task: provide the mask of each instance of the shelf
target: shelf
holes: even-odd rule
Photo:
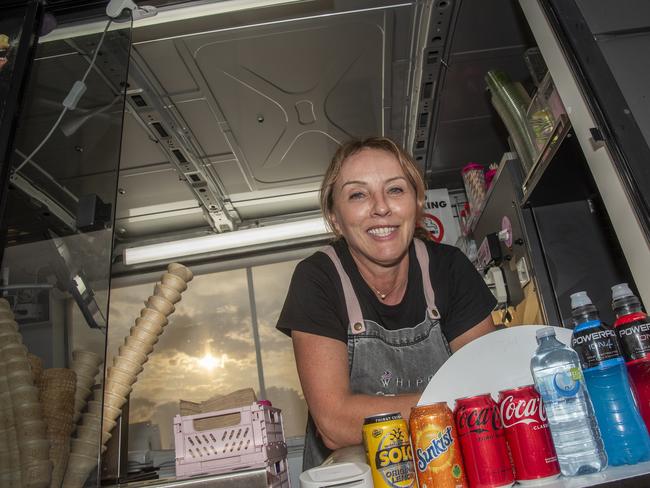
[[[560,147],[567,137],[571,128],[570,121],[566,115],[561,115],[552,133],[547,142],[525,179],[522,188],[524,195],[523,201],[526,201],[533,192],[546,170],[553,160]]]
[[[534,165],[524,180],[522,187],[523,195],[521,205],[531,207],[557,204],[589,199],[598,192],[581,147],[572,129],[570,122],[566,116],[561,116],[553,134]]]
[[[650,486],[650,462],[645,462],[630,466],[623,466],[609,467],[603,471],[595,474],[579,476],[570,478],[560,478],[551,482],[534,484],[532,483],[526,486],[539,486],[545,488],[579,488],[595,486],[624,488],[631,487]]]

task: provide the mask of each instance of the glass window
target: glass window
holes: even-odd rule
[[[307,414],[307,407],[303,396],[295,364],[291,339],[274,328],[283,305],[293,271],[298,261],[288,261],[253,268],[253,283],[260,339],[263,374],[267,398],[276,406],[282,409],[285,433],[285,437],[304,436]]]
[[[246,271],[241,269],[197,276],[189,285],[154,349],[136,383],[130,398],[130,423],[149,422],[159,427],[162,449],[173,449],[173,416],[179,412],[179,399],[200,402],[219,394],[226,394],[241,388],[251,387],[259,394],[256,352],[253,338]],[[143,285],[129,286],[112,290],[109,329],[109,357],[116,353],[118,347],[123,341],[148,296],[152,294],[154,283]]]
[[[265,397],[282,410],[286,438],[304,436],[307,410],[296,369],[291,340],[275,329],[297,259],[272,264],[256,266],[251,269],[252,281],[248,280],[246,268],[198,275],[189,285],[148,360],[131,393],[129,424],[149,423],[160,431],[160,449],[173,449],[173,416],[179,413],[179,399],[200,402],[218,395],[249,387],[254,389],[259,399]],[[109,365],[153,290],[154,282],[113,288],[111,292],[107,356]],[[258,329],[260,362],[258,365],[253,326]],[[256,313],[251,314],[249,287],[252,282]],[[265,385],[260,385],[261,376]]]

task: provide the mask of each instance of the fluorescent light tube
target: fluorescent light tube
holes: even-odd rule
[[[212,252],[240,248],[248,246],[278,242],[292,239],[323,235],[330,233],[322,217],[311,219],[236,231],[143,246],[125,249],[123,253],[123,260],[125,265],[132,265],[161,260],[168,260]]]

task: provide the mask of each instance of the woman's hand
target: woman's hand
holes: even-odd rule
[[[403,418],[408,419],[411,407],[416,405],[420,395],[416,394],[393,396],[381,396],[353,394],[350,388],[347,345],[339,340],[293,330],[292,335],[295,357],[302,387],[310,412],[326,446],[331,450],[362,443],[362,427],[364,418],[379,413],[401,411]]]

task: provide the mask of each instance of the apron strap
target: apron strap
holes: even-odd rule
[[[420,267],[425,298],[427,305],[427,312],[432,320],[440,320],[440,314],[435,303],[435,295],[431,284],[429,268],[429,255],[424,242],[419,239],[415,238],[414,241],[416,255]]]
[[[358,334],[366,331],[360,305],[348,275],[343,268],[342,264],[336,252],[332,246],[327,246],[320,250],[330,257],[340,277],[343,289],[347,310],[350,328],[352,334]]]

